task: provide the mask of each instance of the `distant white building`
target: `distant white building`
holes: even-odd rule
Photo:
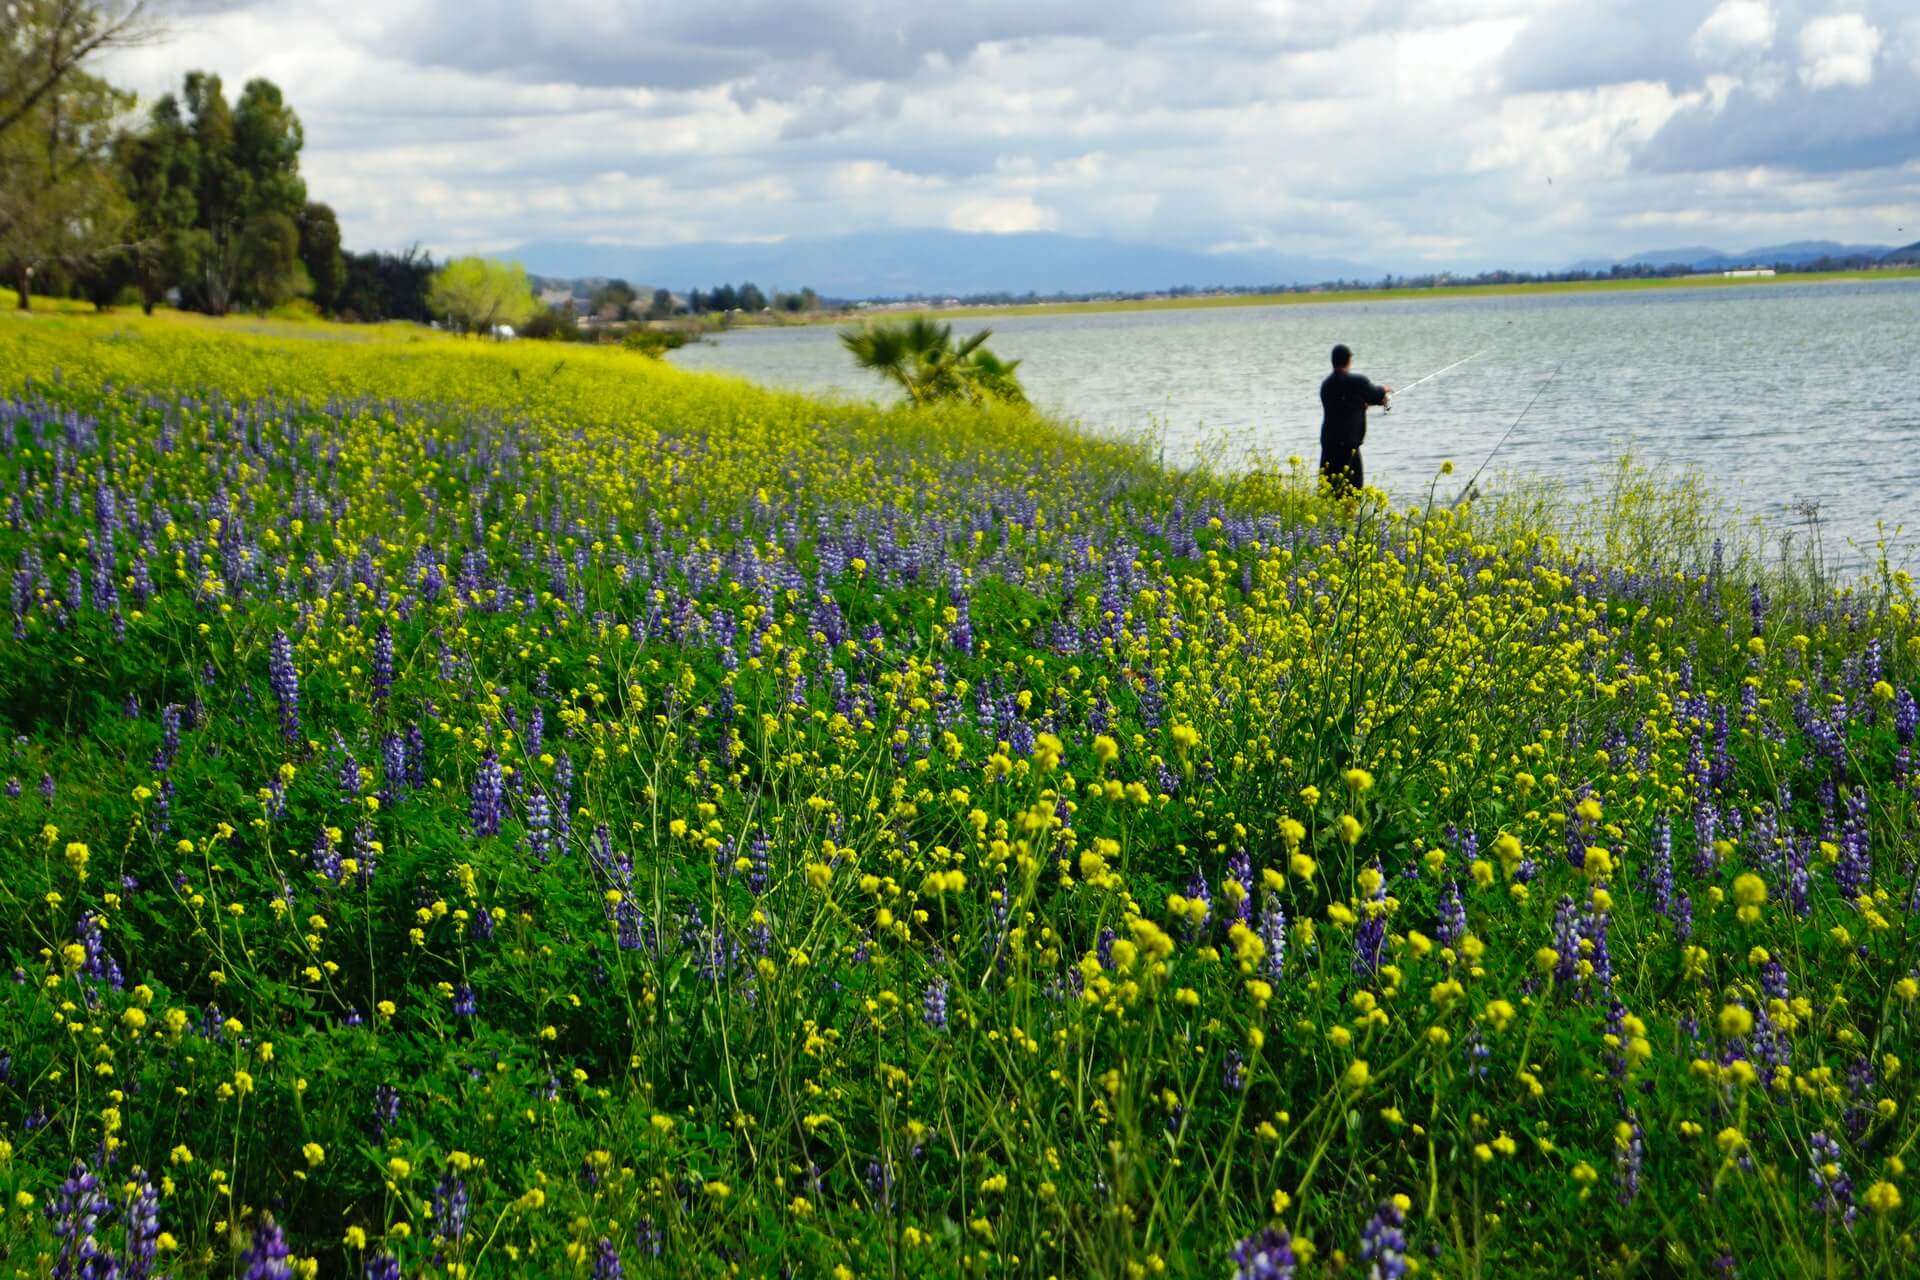
[[[1755,278],[1772,277],[1776,275],[1775,268],[1763,267],[1761,268],[1748,268],[1724,270],[1721,274],[1726,278]]]
[[[514,340],[517,336],[514,327],[508,324],[495,324],[492,329],[491,334],[496,340],[505,341]]]

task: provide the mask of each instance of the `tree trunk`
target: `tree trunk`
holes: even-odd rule
[[[15,266],[15,282],[18,293],[17,308],[22,311],[31,311],[31,269],[22,263]]]

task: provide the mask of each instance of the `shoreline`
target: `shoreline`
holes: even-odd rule
[[[857,310],[849,315],[819,317],[798,323],[831,324],[873,316],[891,318],[921,316],[986,318],[1316,305],[1342,305],[1371,302],[1698,289],[1758,288],[1850,282],[1867,284],[1920,278],[1920,267],[1866,271],[1849,271],[1787,274],[1770,277],[1692,277],[1514,283],[1256,294],[1211,295],[1188,297],[920,307]],[[737,328],[777,327],[746,324]]]

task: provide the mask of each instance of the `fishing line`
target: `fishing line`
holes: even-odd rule
[[[1566,362],[1563,358],[1536,391],[1525,407],[1496,444],[1470,478],[1452,505],[1456,507],[1471,493],[1479,476],[1524,419],[1547,388],[1557,377]]]
[[[1418,386],[1477,358],[1492,348],[1484,348],[1468,356],[1454,362],[1393,392],[1393,396],[1400,396]],[[1383,412],[1391,412],[1391,404],[1383,405]]]

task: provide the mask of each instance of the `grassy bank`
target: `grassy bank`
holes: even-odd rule
[[[1901,269],[1869,272],[1804,273],[1757,278],[1710,277],[1669,279],[1635,279],[1521,284],[1440,286],[1428,288],[1405,288],[1161,298],[930,308],[918,314],[977,316],[983,318],[1249,307],[1298,306],[1484,297],[1517,297],[1593,293],[1612,293],[1690,289],[1740,289],[1843,282],[1867,283],[1920,277],[1920,269]]]
[[[0,665],[0,944],[17,976],[0,990],[0,1265],[31,1276],[113,1255],[126,1274],[551,1275],[1241,1275],[1892,1274],[1913,1266],[1916,1002],[1914,697],[1920,647],[1911,582],[1892,574],[1839,591],[1744,577],[1711,550],[1623,538],[1602,562],[1527,514],[1345,512],[1290,478],[1162,472],[1145,452],[1008,412],[921,415],[781,395],[607,351],[435,340],[305,341],[200,323],[54,316],[0,327],[0,556],[11,578],[10,661]]]

